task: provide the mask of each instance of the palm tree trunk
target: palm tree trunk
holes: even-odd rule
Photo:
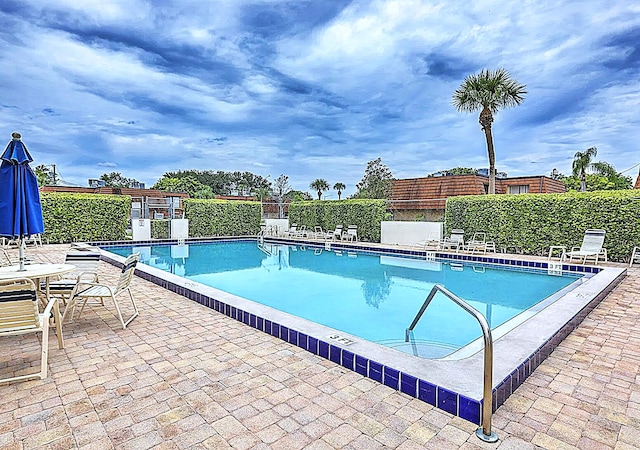
[[[488,194],[495,194],[495,177],[496,173],[495,166],[495,154],[491,128],[493,120],[493,117],[491,112],[486,106],[480,114],[479,121],[483,130],[484,130],[486,139],[489,163],[489,181]]]
[[[581,173],[581,192],[586,192],[587,188],[586,187],[586,174],[583,170]]]

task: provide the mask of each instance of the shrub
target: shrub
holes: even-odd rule
[[[106,240],[121,240],[125,238],[129,215],[130,205],[130,196],[111,195],[57,193],[40,193],[45,229],[43,236],[45,240],[57,243],[79,241]]]
[[[151,230],[150,229],[152,239],[165,239],[169,238],[170,228],[170,219],[154,219],[150,220],[150,224]]]
[[[189,219],[189,235],[194,237],[209,236],[225,236],[254,235],[259,232],[262,215],[262,207],[260,202],[197,199],[183,199],[185,218]]]
[[[323,201],[312,201],[292,202],[289,206],[289,221],[300,226],[304,225],[308,230],[313,230],[315,226],[319,226],[326,230],[333,230],[338,225],[342,225],[346,231],[348,225],[356,225],[358,229],[358,238],[374,242],[380,242],[381,222],[386,218],[386,201],[378,199],[355,199],[357,200]]]
[[[630,255],[633,245],[640,245],[640,192],[633,190],[616,190],[618,191],[572,192],[560,194],[535,194],[468,196],[452,197],[447,199],[445,215],[446,233],[455,228],[465,229],[465,237],[470,237],[474,231],[486,232],[488,240],[495,241],[497,247],[514,246],[522,250],[525,254],[546,255],[551,245],[565,245],[568,250],[581,244],[585,230],[591,228],[606,230],[605,247],[611,260],[622,260]]]

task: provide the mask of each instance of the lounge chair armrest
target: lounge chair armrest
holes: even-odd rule
[[[83,284],[88,282],[84,281],[83,280],[83,279],[90,278],[89,284],[90,283],[97,283],[98,281],[98,276],[97,272],[89,271],[84,271],[77,274],[77,282],[78,284],[83,283]]]
[[[51,317],[51,311],[55,304],[57,300],[57,298],[56,297],[52,297],[47,304],[43,313],[45,318],[50,317]]]
[[[106,285],[102,283],[94,282],[89,282],[83,281],[83,282],[76,284],[76,288],[75,291],[78,292],[85,290],[91,287],[103,287],[108,288],[111,292],[112,290],[111,286]]]

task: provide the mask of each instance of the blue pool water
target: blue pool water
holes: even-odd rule
[[[124,256],[134,251],[141,251],[141,262],[230,293],[359,337],[410,352],[404,345],[404,333],[435,283],[441,284],[485,315],[492,329],[502,324],[576,281],[578,275],[553,276],[541,271],[505,269],[360,253],[337,252],[303,246],[267,245],[261,250],[254,240],[183,245],[160,245],[148,247],[108,247],[109,251]],[[413,332],[413,341],[431,348],[428,357],[440,357],[464,346],[482,335],[477,321],[439,293]]]

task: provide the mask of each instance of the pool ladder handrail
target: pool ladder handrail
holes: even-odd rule
[[[443,286],[439,284],[435,284],[431,290],[410,326],[406,329],[405,336],[405,342],[409,342],[410,334],[437,293],[439,291],[475,318],[479,323],[483,333],[484,339],[484,375],[483,398],[482,426],[475,431],[478,438],[485,442],[493,443],[498,441],[498,437],[496,433],[491,431],[491,423],[493,410],[492,399],[493,345],[491,330],[485,316],[468,303],[451,292]]]

